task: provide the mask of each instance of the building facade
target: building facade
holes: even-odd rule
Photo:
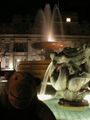
[[[45,51],[44,49],[36,49],[32,47],[32,44],[37,42],[38,45],[38,42],[53,42],[53,41],[51,41],[47,40],[47,38],[42,32],[42,21],[37,21],[39,22],[35,23],[35,18],[29,17],[31,16],[26,16],[16,15],[15,17],[14,15],[11,23],[1,23],[0,26],[0,54],[1,68],[14,69],[16,69],[17,65],[19,61],[25,61],[40,60],[44,60],[46,59],[44,55]],[[78,47],[82,45],[83,43],[90,42],[90,23],[86,21],[79,22],[78,19],[78,14],[76,13],[63,13],[62,16],[62,21],[61,21],[60,22],[56,16],[53,26],[54,30],[53,29],[54,43],[55,42],[59,42],[63,44],[66,44],[71,47]],[[61,26],[61,22],[63,22],[62,23],[63,29]],[[63,30],[63,35],[62,32],[62,28]],[[62,47],[61,48],[60,50],[62,50]],[[48,57],[47,59],[49,59]]]

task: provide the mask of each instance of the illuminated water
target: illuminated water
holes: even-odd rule
[[[42,34],[44,34],[42,35],[46,37],[46,40],[52,42],[50,41],[55,41],[54,34],[55,36],[56,32],[57,29],[54,28],[57,28],[57,24],[58,25],[59,30],[58,28],[58,34],[61,35],[62,35],[62,39],[64,39],[64,34],[62,21],[62,17],[59,9],[57,5],[55,5],[52,12],[51,11],[50,4],[46,4],[44,10],[42,9],[40,9],[37,13],[35,21],[35,27],[38,27],[36,28],[40,27],[41,31]],[[37,29],[37,31],[36,34],[38,31]],[[60,23],[58,24],[56,23]]]
[[[45,73],[42,84],[40,92],[40,95],[44,95],[45,93],[47,82],[51,73],[53,69],[53,65],[52,62],[51,62],[48,67]]]
[[[38,28],[38,24],[41,24],[41,31],[44,36],[45,36],[47,41],[50,42],[55,41],[55,37],[54,37],[56,29],[53,28],[57,28],[56,26],[58,22],[59,24],[58,23],[58,28],[61,30],[57,30],[60,32],[57,34],[62,35],[62,39],[64,39],[64,34],[63,30],[62,17],[58,6],[56,4],[54,7],[52,13],[51,10],[50,5],[48,4],[46,4],[44,10],[40,9],[37,13],[35,21],[35,27],[36,25]],[[43,80],[40,92],[40,94],[45,94],[46,86],[48,80],[50,75],[52,72],[54,68],[52,62],[51,62],[48,67],[47,69],[44,77]]]

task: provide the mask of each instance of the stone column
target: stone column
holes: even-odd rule
[[[13,69],[13,53],[11,53],[9,59],[9,68],[12,69]]]
[[[1,68],[5,68],[5,57],[1,56]]]
[[[13,49],[14,45],[14,41],[11,41],[10,46],[10,50],[9,63],[9,68],[12,69],[13,69],[14,65],[13,67],[14,55]]]
[[[31,55],[30,57],[32,51],[31,48],[31,41],[28,40],[28,60],[30,60],[30,59]]]

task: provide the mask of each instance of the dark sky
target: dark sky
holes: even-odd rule
[[[9,21],[13,15],[18,14],[22,14],[27,15],[25,14],[32,15],[36,15],[37,10],[41,8],[44,9],[45,4],[49,3],[51,6],[52,9],[56,3],[57,5],[59,2],[59,7],[61,12],[65,11],[66,12],[70,11],[73,12],[73,11],[78,12],[81,19],[87,19],[85,18],[89,19],[88,18],[90,19],[90,0],[83,0],[85,1],[81,0],[21,0],[23,1],[19,0],[0,0],[0,17],[1,15],[0,21]]]

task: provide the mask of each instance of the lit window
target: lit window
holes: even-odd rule
[[[71,22],[71,18],[66,18],[66,22]]]
[[[9,58],[6,58],[5,61],[5,67],[9,67]]]

